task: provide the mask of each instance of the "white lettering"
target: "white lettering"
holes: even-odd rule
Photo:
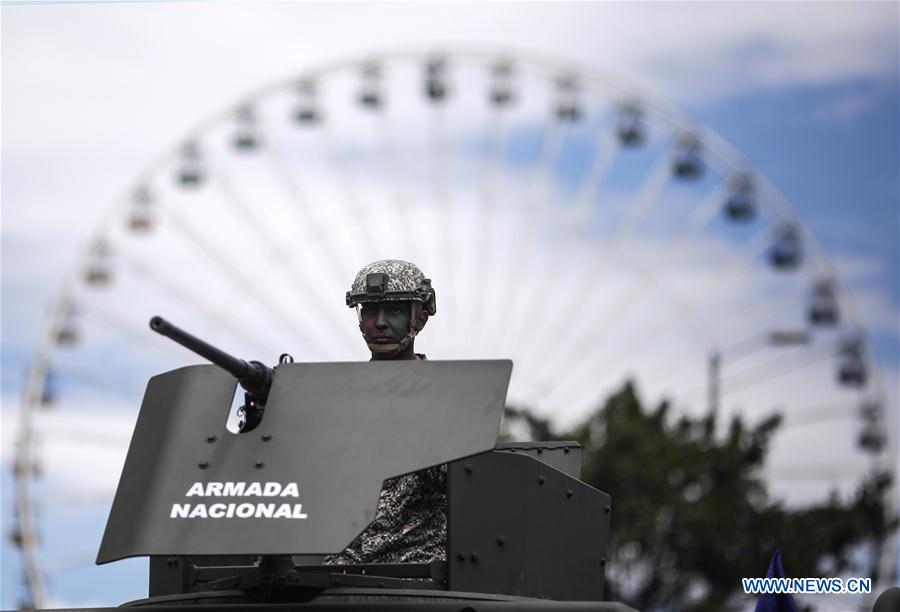
[[[256,482],[252,482],[247,488],[244,494],[246,496],[262,496],[262,489],[260,483]]]
[[[204,495],[203,484],[199,482],[195,482],[189,489],[185,496],[192,496],[197,495],[202,496]]]
[[[244,496],[244,490],[247,483],[241,482],[225,482],[224,487],[223,496],[229,497]]]
[[[194,482],[186,493],[185,496],[218,497],[244,497],[257,496],[274,497],[278,496],[285,497],[299,497],[299,490],[297,482],[289,482],[283,486],[278,482],[252,482],[248,484],[244,482],[210,482],[206,483]]]
[[[188,518],[207,518],[206,504],[197,504],[191,512]]]
[[[204,503],[197,504],[185,503],[172,505],[169,518],[270,518],[305,519],[309,516],[302,511],[302,504],[248,503],[215,503],[208,506]],[[290,482],[283,485],[278,482],[224,482],[194,482],[184,496],[217,497],[299,497],[299,485],[295,482]]]
[[[224,517],[226,510],[226,505],[221,503],[217,503],[211,505],[209,509],[209,516],[212,518],[220,518]]]
[[[291,508],[289,504],[281,504],[275,514],[273,518],[291,518]]]
[[[255,518],[272,518],[274,510],[275,504],[265,504],[259,503],[257,506],[255,514]]]
[[[264,488],[263,495],[269,497],[277,496],[281,490],[281,485],[276,482],[266,482]]]
[[[286,503],[278,505],[271,503],[263,503],[255,504],[247,503],[239,504],[231,503],[227,504],[221,503],[216,503],[209,506],[201,503],[196,505],[188,504],[173,504],[170,514],[170,518],[231,518],[235,516],[239,518],[270,518],[305,519],[309,516],[302,511],[302,504],[290,504]]]

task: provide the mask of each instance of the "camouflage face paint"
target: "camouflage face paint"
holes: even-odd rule
[[[383,359],[395,357],[401,350],[400,342],[406,337],[410,330],[411,306],[410,302],[397,302],[365,303],[360,306],[360,328],[374,359]]]

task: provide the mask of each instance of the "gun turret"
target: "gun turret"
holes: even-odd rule
[[[242,408],[243,418],[239,426],[241,431],[248,431],[254,428],[261,420],[263,408],[266,403],[274,374],[272,369],[257,361],[248,362],[230,355],[170,323],[161,317],[153,316],[149,323],[152,330],[171,339],[230,373],[238,382],[245,391],[245,403]]]
[[[234,376],[243,373],[238,359],[228,371],[207,365],[185,367],[153,376],[149,381],[96,562],[103,563],[136,556],[149,556],[149,598],[128,605],[215,612],[241,608],[269,612],[287,609],[369,612],[391,609],[426,611],[497,610],[635,612],[603,599],[611,497],[578,480],[581,447],[568,442],[497,444],[497,433],[512,367],[510,361],[385,361],[350,363],[286,363],[275,368],[264,418],[251,435],[228,435],[223,417],[234,393]],[[374,520],[386,480],[446,465],[444,554],[425,562],[328,564],[324,556],[344,550]],[[160,321],[153,325],[191,348],[203,344]],[[215,359],[219,351],[197,351]]]

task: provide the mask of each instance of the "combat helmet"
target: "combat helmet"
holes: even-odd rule
[[[402,260],[390,259],[373,262],[363,267],[357,274],[346,296],[347,307],[356,308],[360,318],[359,306],[363,304],[396,301],[406,301],[411,303],[410,330],[398,345],[380,345],[370,344],[369,348],[374,351],[401,352],[407,347],[419,331],[416,323],[415,308],[417,304],[421,304],[420,308],[430,315],[436,314],[436,296],[430,281],[415,264]]]

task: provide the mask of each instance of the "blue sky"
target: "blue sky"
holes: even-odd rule
[[[162,3],[2,6],[2,259],[3,523],[1,608],[15,607],[21,590],[18,561],[5,536],[11,521],[9,462],[16,404],[47,305],[68,270],[69,262],[104,212],[127,189],[141,169],[193,125],[257,87],[322,63],[369,51],[401,47],[428,48],[438,39],[456,45],[517,48],[559,57],[637,85],[682,109],[687,115],[719,133],[780,188],[826,248],[851,289],[888,384],[896,385],[900,351],[900,106],[898,10],[897,3],[672,3],[657,4],[575,3],[570,4],[376,5]],[[86,605],[95,601],[97,574],[80,570],[55,577],[54,602]],[[123,591],[109,595],[115,604],[141,588],[144,580],[131,564],[120,582]],[[84,518],[86,524],[102,525],[102,513]]]

